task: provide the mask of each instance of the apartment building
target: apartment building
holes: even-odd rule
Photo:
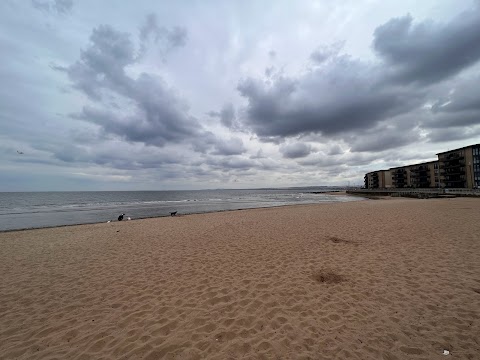
[[[372,189],[379,188],[379,171],[375,171],[373,172],[372,172],[365,174],[364,179],[364,187],[367,189]]]
[[[388,188],[392,187],[391,177],[390,172],[389,170],[378,170],[380,171],[376,171],[368,173],[364,176],[365,189],[366,188],[370,189],[381,188]]]
[[[409,180],[408,185],[415,188],[439,188],[439,161],[432,161],[428,162],[412,165],[409,166],[410,177]]]
[[[480,144],[477,144],[436,154],[439,159],[432,161],[371,172],[365,175],[365,188],[463,188],[480,188]]]
[[[404,166],[400,167],[397,167],[389,169],[391,174],[392,182],[392,187],[395,188],[402,188],[409,187],[410,185],[410,170],[409,166]]]
[[[388,170],[381,170],[383,171],[384,181],[383,186],[384,184],[384,188],[391,188],[395,187],[393,185],[392,173],[390,169]]]
[[[438,153],[440,174],[440,186],[447,188],[480,188],[480,144],[476,144],[461,148]]]

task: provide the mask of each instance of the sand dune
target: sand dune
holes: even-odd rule
[[[442,353],[446,348],[455,359],[480,359],[480,200],[464,198],[419,200],[401,199],[260,209],[4,233],[0,233],[0,359],[389,359],[447,359]]]

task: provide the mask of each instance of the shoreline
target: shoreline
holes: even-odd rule
[[[0,233],[0,315],[3,321],[0,336],[0,358],[34,359],[55,358],[75,359],[96,358],[153,359],[165,358],[222,360],[228,358],[264,359],[347,358],[372,359],[441,358],[445,349],[456,358],[474,359],[478,353],[480,277],[480,202],[471,198],[417,200],[392,197],[383,201],[359,201],[338,203],[308,204],[195,214],[173,218],[163,217],[107,224],[94,224]]]
[[[238,211],[260,209],[275,208],[289,206],[317,205],[326,204],[333,204],[344,203],[342,202],[335,202],[331,202],[313,203],[293,204],[289,204],[246,208],[244,208],[217,210],[198,212],[194,212],[176,215],[177,217],[193,215],[202,214],[217,213],[233,211]],[[58,225],[47,226],[26,228],[14,229],[6,229],[4,230],[0,229],[0,234],[3,233],[21,231],[36,230],[43,229],[60,228],[74,226],[90,225],[108,223],[104,221],[100,222],[95,222],[81,223]],[[122,222],[132,221],[139,220],[161,218],[170,217],[170,215],[159,215],[157,216],[153,216],[141,217],[130,220],[123,220]],[[369,198],[360,196],[343,193],[338,193],[332,192],[334,193],[324,193],[330,195],[339,195],[358,198],[363,198],[355,201],[369,200]],[[117,220],[113,219],[110,223],[118,222]]]

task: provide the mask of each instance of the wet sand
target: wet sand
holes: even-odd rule
[[[480,348],[480,199],[465,198],[420,200],[396,198],[386,200],[282,207],[12,232],[0,233],[0,359],[367,359],[447,359],[442,353],[447,349],[455,359],[479,359]]]

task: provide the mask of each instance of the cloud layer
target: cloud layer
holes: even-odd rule
[[[368,170],[430,159],[439,151],[480,141],[480,3],[476,1],[462,3],[447,0],[441,5],[429,0],[410,8],[408,4],[392,3],[384,8],[365,1],[314,5],[301,2],[287,7],[279,5],[273,14],[265,4],[246,1],[242,6],[224,3],[167,5],[146,1],[135,5],[101,2],[93,13],[87,3],[70,0],[33,0],[25,3],[6,2],[0,6],[0,29],[5,36],[0,39],[0,51],[7,55],[0,66],[4,86],[0,90],[0,149],[6,154],[0,165],[21,177],[29,163],[32,170],[32,189],[37,175],[47,189],[49,183],[89,184],[93,190],[105,177],[124,189],[282,186],[360,183]],[[11,190],[13,175],[0,181],[0,190]],[[23,150],[25,156],[19,158],[17,150]]]
[[[94,105],[85,105],[80,113],[72,115],[76,119],[80,119],[91,122],[101,127],[105,133],[119,136],[128,141],[163,147],[169,143],[186,143],[193,138],[203,136],[205,132],[197,119],[189,114],[188,104],[176,95],[174,90],[159,76],[141,72],[135,79],[127,74],[127,67],[134,65],[136,61],[134,44],[130,39],[129,34],[118,31],[107,25],[103,25],[94,29],[90,38],[90,44],[86,49],[82,50],[80,58],[76,63],[68,67],[67,73],[75,88],[86,94]],[[142,27],[142,32],[159,31],[157,27],[150,26],[150,31]],[[176,42],[175,46],[185,45],[182,42]],[[123,106],[118,105],[119,101]]]
[[[454,76],[471,68],[480,58],[480,9],[476,6],[444,23],[438,23],[428,20],[416,24],[410,15],[392,19],[375,29],[372,46],[379,57],[375,62],[362,61],[340,53],[341,45],[335,44],[314,50],[310,56],[313,66],[298,76],[287,76],[282,74],[274,79],[248,78],[239,82],[238,89],[247,102],[242,123],[245,128],[266,139],[302,136],[309,134],[317,134],[342,140],[351,146],[351,151],[376,151],[403,146],[419,140],[419,134],[413,130],[422,128],[433,132],[435,128],[478,125],[478,98],[474,90],[477,86],[470,80],[457,79],[448,84],[444,83]],[[447,98],[439,100],[437,92],[443,89]],[[426,114],[424,108],[430,102],[434,104]],[[404,131],[405,125],[398,122],[408,123],[408,131]]]

